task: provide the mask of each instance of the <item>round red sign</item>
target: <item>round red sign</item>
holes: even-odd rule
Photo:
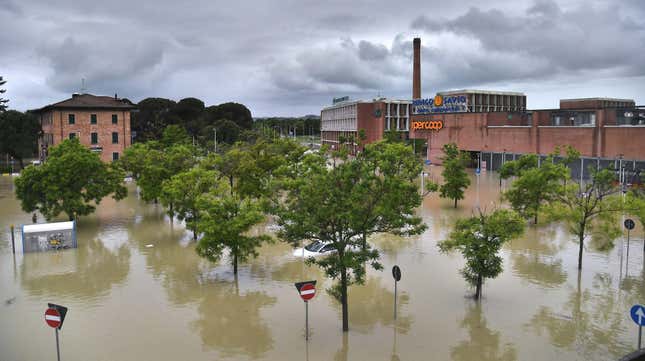
[[[312,283],[307,283],[300,288],[300,294],[301,298],[305,301],[312,299],[315,295],[316,290],[315,289],[315,285]]]
[[[57,328],[60,326],[61,322],[61,316],[58,310],[53,308],[48,308],[45,313],[45,320],[47,324],[48,325],[53,328]]]

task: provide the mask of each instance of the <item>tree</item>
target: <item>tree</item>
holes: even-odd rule
[[[31,112],[24,113],[13,110],[0,112],[0,129],[3,129],[0,133],[0,153],[6,153],[18,160],[21,168],[24,168],[24,158],[30,157],[38,153],[37,148],[38,139],[42,132],[39,120]]]
[[[102,162],[98,155],[80,144],[77,139],[66,140],[51,149],[47,161],[40,166],[28,166],[16,180],[16,196],[21,202],[22,209],[27,212],[39,211],[49,220],[64,212],[70,220],[74,219],[78,216],[91,214],[104,197],[112,195],[114,199],[120,200],[126,196],[127,192],[123,184],[124,173],[118,168]]]
[[[164,149],[159,142],[152,141],[141,144],[136,144],[126,149],[122,158],[119,162],[125,170],[131,173],[141,190],[141,196],[143,200],[157,202],[161,194],[162,185],[165,180],[169,179],[174,175],[180,173],[193,167],[195,161],[192,148],[186,145],[180,144],[174,145]]]
[[[500,174],[501,178],[508,178],[513,175],[518,177],[511,185],[508,191],[503,194],[503,197],[510,202],[512,208],[525,218],[533,218],[533,223],[537,225],[539,211],[542,205],[553,200],[560,188],[559,185],[570,171],[566,166],[564,162],[555,162],[554,157],[558,155],[556,153],[546,158],[538,168],[538,156],[534,154],[529,154],[521,156],[518,160],[505,163],[502,167]],[[571,157],[577,157],[576,153],[570,150],[568,154]]]
[[[476,287],[475,298],[480,300],[483,282],[487,278],[495,278],[503,271],[502,259],[498,254],[504,243],[521,235],[524,229],[524,221],[515,211],[500,209],[486,215],[480,211],[478,215],[465,219],[459,219],[456,223],[454,230],[450,233],[448,240],[441,241],[438,245],[441,251],[445,253],[455,250],[459,250],[466,260],[466,265],[461,272],[466,281]]]
[[[295,245],[304,240],[316,240],[330,245],[336,251],[327,257],[316,259],[312,258],[307,261],[323,269],[327,276],[340,282],[332,288],[331,293],[340,301],[342,309],[343,331],[349,331],[347,289],[350,284],[364,282],[366,263],[378,270],[383,268],[379,261],[379,252],[364,241],[364,236],[377,232],[415,233],[423,230],[420,220],[413,214],[413,209],[421,203],[416,184],[407,178],[408,172],[416,174],[418,165],[414,161],[410,150],[399,144],[378,143],[369,145],[366,150],[353,159],[348,158],[346,151],[334,152],[332,156],[340,158],[340,161],[327,166],[327,154],[308,154],[297,165],[298,170],[294,177],[284,180],[283,185],[286,192],[277,197],[274,212],[282,229],[279,233],[280,238]]]
[[[242,199],[230,191],[229,186],[226,182],[220,182],[219,186],[214,190],[199,197],[197,205],[201,216],[197,223],[199,228],[203,232],[203,236],[199,241],[196,248],[198,254],[214,262],[220,259],[224,250],[229,250],[234,274],[237,275],[239,262],[257,256],[257,248],[265,241],[269,241],[270,237],[263,235],[253,236],[249,234],[249,229],[265,219],[260,202],[250,198]]]
[[[176,215],[180,220],[185,220],[187,228],[193,231],[193,239],[197,239],[198,225],[201,211],[197,204],[197,200],[201,195],[206,193],[217,184],[217,174],[213,171],[209,171],[199,167],[196,167],[184,172],[173,175],[170,179],[163,181],[160,197],[161,203],[168,208],[168,213],[171,218]]]
[[[618,195],[622,190],[614,185],[615,175],[611,169],[603,169],[598,171],[591,170],[591,179],[587,181],[571,180],[568,175],[555,194],[555,199],[544,208],[550,220],[564,222],[572,233],[576,235],[579,243],[578,270],[582,269],[582,258],[585,238],[591,234],[602,240],[601,248],[609,248],[613,246],[613,239],[621,234],[617,217],[624,208],[622,200]]]
[[[189,145],[191,142],[190,137],[186,130],[182,126],[178,125],[168,125],[164,130],[161,139],[161,145],[165,148],[169,148],[175,145]]]
[[[134,139],[138,142],[143,142],[160,139],[165,128],[171,124],[179,124],[180,120],[174,113],[176,102],[168,99],[160,98],[147,98],[137,103],[138,111],[132,114],[132,131],[137,133]]]
[[[5,99],[0,97],[0,113],[4,112],[5,111],[7,107],[6,103],[8,102],[8,99]],[[4,81],[2,76],[0,76],[0,86],[3,86],[5,83],[6,85],[6,81],[5,79]],[[6,91],[6,89],[0,89],[0,94],[4,94]]]
[[[443,198],[453,199],[455,209],[457,206],[457,201],[464,198],[464,191],[470,184],[470,180],[465,170],[467,162],[466,154],[460,151],[457,147],[455,143],[448,143],[443,146],[444,157],[442,158],[444,170],[443,169],[442,175],[444,179],[444,183],[440,187],[440,196]]]

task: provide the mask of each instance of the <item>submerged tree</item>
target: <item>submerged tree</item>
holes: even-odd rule
[[[197,206],[200,211],[200,218],[197,223],[199,228],[203,233],[203,237],[199,240],[196,250],[199,255],[215,262],[219,260],[225,249],[229,251],[234,274],[238,273],[238,263],[245,261],[250,257],[257,257],[257,249],[261,246],[262,242],[269,241],[270,237],[263,235],[255,236],[248,234],[252,227],[265,219],[260,202],[252,198],[241,199],[236,195],[231,193],[226,182],[220,182],[219,186],[214,190],[199,197]]]
[[[464,191],[470,184],[470,180],[465,170],[467,162],[466,154],[458,149],[456,143],[448,143],[443,146],[444,157],[442,158],[444,170],[443,169],[442,175],[444,179],[444,183],[439,188],[441,198],[446,198],[454,200],[454,207],[457,208],[457,201],[464,198]]]
[[[561,190],[560,183],[565,180],[570,171],[565,165],[578,157],[579,153],[570,147],[567,153],[567,157],[562,161],[555,162],[555,158],[558,154],[557,152],[549,156],[539,165],[538,156],[534,154],[529,154],[521,156],[518,160],[505,163],[500,171],[501,178],[508,178],[515,175],[517,178],[503,195],[504,198],[510,202],[512,208],[525,218],[533,218],[533,223],[538,224],[538,216],[540,209],[544,204],[554,200],[557,192]]]
[[[307,262],[319,265],[329,277],[340,282],[332,288],[332,294],[340,301],[342,309],[342,330],[349,331],[347,287],[353,283],[364,283],[367,262],[375,269],[381,269],[378,251],[365,242],[365,237],[375,232],[419,233],[424,229],[419,218],[414,215],[414,209],[421,201],[416,184],[408,175],[420,172],[411,150],[400,144],[377,143],[366,146],[364,151],[351,160],[344,149],[331,155],[341,159],[329,165],[326,154],[309,154],[297,165],[298,171],[294,178],[284,182],[285,196],[279,198],[275,212],[282,230],[278,235],[283,239],[297,246],[302,240],[317,240],[331,246],[335,252],[326,257],[317,259],[311,258]]]
[[[515,211],[500,209],[486,215],[480,211],[479,215],[457,221],[455,228],[450,234],[448,240],[441,241],[438,245],[441,251],[445,253],[455,250],[459,250],[466,260],[466,265],[461,271],[466,281],[476,287],[475,298],[480,300],[483,282],[487,278],[496,278],[502,271],[502,259],[498,254],[504,243],[521,235],[524,229],[524,221]]]
[[[171,218],[176,215],[180,220],[185,220],[187,228],[193,231],[193,239],[197,240],[198,228],[198,223],[200,219],[201,210],[198,206],[198,199],[201,195],[210,191],[217,183],[217,174],[213,171],[209,171],[199,167],[195,167],[187,171],[175,175],[163,182],[160,198],[162,204],[168,208],[168,213]]]
[[[604,241],[600,248],[609,248],[613,246],[613,241],[621,232],[617,217],[625,207],[620,196],[621,189],[614,185],[615,175],[611,169],[603,169],[598,171],[591,171],[591,179],[587,181],[574,180],[568,179],[560,185],[553,202],[549,203],[545,208],[550,219],[554,221],[561,221],[565,223],[570,231],[577,236],[579,244],[578,269],[582,269],[582,258],[585,238],[592,234],[601,237]]]
[[[22,209],[27,212],[39,211],[49,220],[64,212],[71,221],[78,216],[91,214],[104,197],[112,195],[114,199],[120,200],[126,196],[127,192],[123,184],[124,173],[118,168],[101,161],[98,155],[80,144],[78,139],[64,140],[61,144],[51,148],[47,161],[39,166],[28,166],[16,180],[16,196],[21,202]]]

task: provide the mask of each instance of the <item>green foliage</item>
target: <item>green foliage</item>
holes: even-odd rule
[[[40,123],[36,116],[29,112],[25,113],[13,110],[5,111],[0,111],[0,129],[3,129],[0,133],[0,153],[8,154],[19,161],[21,168],[24,168],[23,159],[38,154],[37,147],[38,138],[41,134],[41,128]]]
[[[237,274],[238,262],[245,261],[250,257],[257,257],[257,248],[265,241],[271,240],[267,235],[251,236],[249,232],[253,226],[264,220],[264,215],[259,201],[249,198],[243,199],[231,193],[228,184],[224,182],[220,182],[219,186],[210,192],[199,196],[197,206],[200,210],[200,218],[197,223],[199,229],[203,232],[203,236],[198,242],[196,250],[199,255],[215,262],[219,260],[225,249],[229,251],[234,273]]]
[[[457,147],[455,143],[448,143],[443,146],[444,157],[442,158],[444,170],[443,169],[442,175],[444,179],[444,183],[439,188],[441,197],[454,200],[454,207],[457,208],[457,201],[464,198],[464,191],[470,184],[470,180],[465,170],[468,161],[466,153],[460,151]]]
[[[5,99],[0,97],[0,113],[4,112],[5,111],[7,107],[6,103],[8,102],[8,99]],[[4,81],[2,76],[0,76],[0,86],[3,86],[5,83],[6,85],[6,81],[5,79]],[[0,89],[0,95],[5,93],[6,91],[6,89]]]
[[[197,200],[201,195],[206,193],[218,183],[216,172],[203,169],[198,166],[184,172],[173,175],[170,179],[163,181],[160,197],[161,203],[168,208],[168,213],[171,218],[176,215],[178,219],[185,220],[187,227],[192,230],[194,239],[197,239],[197,225],[200,218],[200,210],[197,204]]]
[[[508,191],[503,194],[503,197],[510,202],[512,208],[525,218],[533,218],[535,225],[538,221],[538,214],[542,205],[555,199],[556,193],[561,190],[560,183],[567,178],[570,171],[562,162],[555,163],[553,160],[555,155],[548,156],[543,163],[538,168],[538,159],[537,155],[531,154],[521,156],[518,160],[505,163],[501,171],[501,178],[507,178],[514,175],[518,177],[511,185]]]
[[[188,145],[191,143],[191,139],[189,135],[186,130],[182,127],[178,125],[168,125],[164,130],[161,139],[161,145],[165,148],[169,148],[175,145]]]
[[[40,211],[49,221],[63,212],[72,220],[77,216],[86,215],[92,213],[103,198],[111,194],[118,200],[126,197],[126,190],[122,183],[124,175],[121,170],[109,164],[103,163],[97,154],[82,146],[77,139],[64,141],[51,149],[47,161],[38,167],[28,166],[16,180],[16,196],[21,202],[22,209],[27,212]]]
[[[168,148],[163,148],[160,143],[154,141],[141,144],[136,144],[126,149],[120,163],[125,170],[131,173],[141,190],[141,198],[147,201],[157,201],[161,194],[163,182],[174,175],[186,170],[192,168],[195,163],[193,149],[186,145],[180,144],[171,146]]]
[[[186,98],[176,102],[168,99],[158,98],[147,98],[138,103],[139,112],[132,115],[132,129],[136,134],[135,141],[142,142],[161,139],[164,129],[170,125],[180,126],[186,130],[189,136],[194,138],[199,145],[205,147],[213,142],[214,129],[217,129],[218,142],[234,143],[239,140],[243,130],[251,129],[253,121],[250,110],[243,105],[235,103],[226,103],[215,106],[206,107],[201,100],[194,98]]]
[[[614,186],[615,174],[611,169],[603,169],[599,171],[591,171],[591,180],[582,182],[569,179],[568,174],[565,182],[561,183],[555,193],[555,199],[544,207],[547,215],[551,221],[561,221],[568,227],[569,231],[577,236],[579,244],[578,270],[582,268],[582,258],[585,238],[590,234],[594,234],[594,238],[603,242],[597,246],[602,249],[613,248],[613,240],[617,234],[619,224],[617,217],[625,208],[619,195],[621,191],[618,187]]]
[[[521,235],[524,229],[524,220],[515,212],[504,209],[500,209],[488,214],[481,213],[477,216],[458,220],[454,229],[450,234],[448,240],[441,241],[438,245],[441,251],[445,253],[455,250],[460,251],[466,260],[466,266],[462,269],[462,273],[467,282],[476,287],[475,298],[480,298],[483,281],[487,278],[496,278],[502,271],[502,259],[498,254],[504,243]]]
[[[347,301],[347,288],[350,284],[364,282],[365,264],[369,263],[374,269],[381,269],[378,252],[365,241],[368,236],[376,232],[388,232],[404,234],[414,234],[422,232],[425,228],[420,219],[414,215],[414,209],[421,201],[414,178],[420,173],[420,165],[416,162],[410,148],[402,144],[381,142],[367,145],[364,151],[351,160],[343,150],[330,155],[341,158],[328,165],[327,154],[307,154],[299,164],[294,177],[282,181],[287,194],[277,199],[278,205],[274,210],[282,230],[279,235],[282,239],[295,245],[304,240],[318,240],[332,245],[336,252],[328,257],[307,260],[322,268],[328,277],[340,281],[340,297],[343,310],[343,331],[348,330]]]

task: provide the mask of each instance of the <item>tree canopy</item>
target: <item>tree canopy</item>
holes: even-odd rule
[[[442,174],[444,180],[439,189],[441,197],[454,200],[454,207],[457,208],[457,201],[464,198],[464,191],[470,184],[470,180],[465,170],[467,162],[467,158],[465,153],[460,151],[455,143],[448,143],[443,146],[444,157],[442,159],[444,168]]]
[[[469,218],[457,220],[454,230],[450,234],[447,240],[441,241],[438,245],[443,253],[455,250],[460,251],[466,260],[466,265],[462,270],[462,274],[468,283],[476,287],[475,298],[480,299],[483,282],[486,278],[495,278],[503,271],[502,259],[498,254],[504,243],[521,235],[524,229],[524,222],[518,214],[510,210],[500,209],[488,214],[481,212],[477,215]]]
[[[420,233],[425,228],[413,211],[422,201],[412,177],[420,172],[420,166],[414,159],[411,149],[401,144],[380,142],[366,146],[365,151],[350,159],[345,151],[307,155],[297,165],[298,171],[283,183],[286,194],[277,198],[274,212],[282,229],[278,234],[282,239],[295,245],[307,240],[317,240],[330,245],[336,251],[327,257],[307,260],[322,268],[327,276],[340,282],[331,290],[342,306],[343,331],[347,331],[349,326],[347,300],[347,287],[353,283],[363,283],[365,278],[365,265],[369,263],[374,269],[381,269],[378,251],[365,242],[365,237],[376,232],[391,232],[410,234]],[[327,155],[335,159],[329,165]]]
[[[38,139],[41,134],[41,126],[37,117],[33,114],[29,112],[25,113],[13,110],[0,112],[0,129],[3,129],[0,133],[0,153],[8,154],[19,161],[21,168],[24,168],[23,160],[38,153],[37,147]]]
[[[122,183],[124,175],[119,168],[101,161],[98,155],[80,144],[78,139],[64,140],[61,144],[51,148],[47,161],[39,166],[28,166],[15,181],[16,187],[16,196],[20,200],[22,209],[27,212],[39,211],[49,220],[64,212],[71,221],[78,216],[91,214],[104,197],[111,195],[118,200],[126,197],[126,190]]]

